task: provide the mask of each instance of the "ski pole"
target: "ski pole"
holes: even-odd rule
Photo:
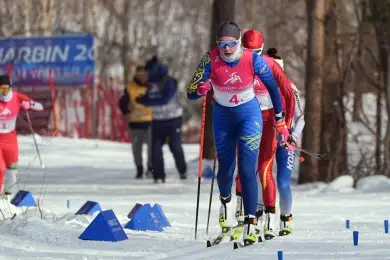
[[[33,129],[32,124],[28,110],[26,110],[26,115],[28,122],[31,133],[33,137],[34,142],[36,149],[37,154],[40,162],[41,168],[45,168],[45,166],[42,161],[42,160],[38,146],[36,139],[34,130]]]
[[[328,155],[325,153],[316,153],[306,149],[304,149],[295,145],[294,146],[297,151],[300,151],[314,157],[315,158],[320,160],[325,158]]]
[[[213,167],[213,174],[211,182],[210,194],[209,201],[208,215],[206,229],[206,235],[208,235],[209,225],[211,210],[212,200],[213,192],[213,188],[215,179],[216,163],[217,155],[214,156]]]
[[[203,98],[202,110],[201,129],[200,142],[199,161],[198,178],[197,197],[196,213],[195,226],[195,241],[197,238],[197,233],[198,221],[199,209],[200,191],[200,187],[202,175],[202,169],[203,151],[204,141],[204,137],[206,110],[206,101],[207,96],[205,95]]]

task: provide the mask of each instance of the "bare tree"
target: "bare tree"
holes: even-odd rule
[[[384,88],[386,107],[387,116],[390,116],[390,0],[380,1],[374,1],[370,0],[369,5],[371,10],[371,14],[370,19],[374,26],[379,49],[379,57],[381,72],[382,76],[381,77]],[[383,172],[388,175],[390,171],[390,124],[389,119],[387,122],[385,138],[384,139],[384,151],[383,153],[384,157]]]
[[[52,34],[53,30],[52,23],[52,18],[53,6],[54,0],[40,0],[41,20],[41,29],[43,33],[44,36],[48,36]]]
[[[322,141],[321,150],[327,153],[328,157],[320,162],[320,180],[327,182],[334,180],[338,176],[346,174],[348,169],[347,142],[347,125],[345,116],[346,112],[344,100],[348,83],[351,76],[352,66],[356,57],[356,51],[358,43],[356,35],[359,33],[355,29],[345,25],[340,17],[348,16],[345,6],[334,0],[328,0],[328,4],[325,21],[325,49],[327,54],[324,60],[324,75],[327,75],[324,80],[322,113],[322,132],[321,130]],[[347,34],[350,39],[345,40]]]
[[[308,40],[307,44],[308,48],[307,55],[306,71],[305,94],[306,92],[305,113],[306,125],[304,130],[303,139],[303,146],[309,150],[318,151],[321,149],[322,108],[322,96],[324,80],[323,75],[324,45],[324,22],[326,11],[326,0],[306,0],[306,4],[308,19]],[[298,182],[302,183],[318,181],[319,177],[319,167],[318,160],[309,156],[304,162],[301,169]]]
[[[228,21],[234,21],[235,15],[235,0],[214,0],[212,8],[212,21],[210,43],[210,49],[214,48],[216,47],[217,31],[219,27],[223,22]],[[204,148],[203,159],[214,159],[215,155],[215,147],[213,135],[212,120],[213,122],[213,106],[210,99],[208,97],[206,108],[206,117],[204,137]]]

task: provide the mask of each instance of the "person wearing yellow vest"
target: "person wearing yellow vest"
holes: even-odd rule
[[[144,172],[142,150],[144,140],[147,140],[147,144],[148,156],[146,177],[152,177],[152,164],[151,127],[151,123],[153,118],[152,109],[136,102],[135,101],[136,98],[145,94],[148,87],[148,74],[145,69],[145,65],[140,63],[136,68],[136,72],[133,81],[129,83],[125,89],[123,94],[119,101],[119,107],[124,116],[128,117],[129,134],[132,139],[132,151],[135,165],[137,170],[136,179],[142,179]]]

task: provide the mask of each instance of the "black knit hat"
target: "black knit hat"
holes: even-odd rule
[[[12,85],[10,77],[6,74],[2,74],[4,75],[0,75],[0,85],[7,85],[11,86]]]
[[[279,59],[281,60],[282,58],[276,54],[278,53],[278,52],[276,48],[269,48],[266,53],[267,53],[268,56],[271,57],[275,59]]]
[[[219,28],[217,33],[217,37],[218,39],[222,37],[227,36],[233,37],[237,40],[239,40],[241,37],[241,31],[238,25],[234,22],[224,22]]]
[[[148,70],[156,64],[158,63],[158,59],[156,55],[155,54],[152,58],[147,61],[145,65],[145,69]]]

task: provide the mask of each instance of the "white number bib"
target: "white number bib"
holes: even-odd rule
[[[249,88],[239,93],[221,92],[214,88],[214,97],[215,99],[220,105],[228,107],[235,107],[251,100],[255,97],[254,93],[253,88]]]
[[[270,96],[267,92],[267,94],[257,94],[256,97],[260,104],[261,110],[268,110],[273,108],[273,104]]]
[[[10,118],[8,119],[0,119],[0,133],[9,133],[15,130],[16,122],[16,118]]]

